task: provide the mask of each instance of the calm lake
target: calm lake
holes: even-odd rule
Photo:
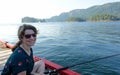
[[[39,33],[37,37],[38,38],[34,47],[33,46],[34,51],[34,55],[42,57],[54,62],[63,66],[70,66],[79,63],[92,60],[98,58],[105,57],[111,55],[120,53],[120,22],[51,22],[47,23],[30,23],[33,25],[39,30]],[[112,57],[105,59],[104,59],[86,64],[79,65],[71,68],[71,69],[80,73],[83,75],[120,75],[120,56],[114,56],[116,57]],[[18,41],[17,36],[17,31],[18,27],[22,24],[0,24],[0,39],[7,41],[14,44]]]

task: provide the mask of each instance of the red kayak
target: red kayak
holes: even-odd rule
[[[46,68],[50,69],[52,73],[53,72],[56,71],[56,69],[59,74],[60,75],[82,75],[78,73],[69,69],[62,70],[58,71],[59,69],[63,69],[63,66],[61,66],[55,63],[42,58],[35,56],[34,57],[35,60],[42,59],[44,61]],[[14,45],[2,40],[0,40],[0,41],[2,44],[2,46],[8,48],[12,49],[14,46]]]

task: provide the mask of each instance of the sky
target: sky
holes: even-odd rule
[[[120,2],[120,0],[0,0],[0,23],[21,23],[21,19],[24,17],[29,16],[27,17],[32,17],[41,19],[46,18],[50,18],[50,17],[59,15],[64,12],[68,12],[75,9],[85,9],[95,5],[101,5],[107,3],[116,2]]]

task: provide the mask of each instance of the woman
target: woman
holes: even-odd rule
[[[37,33],[38,33],[36,28],[35,27],[31,25],[23,24],[23,25],[19,27],[18,31],[18,35],[19,41],[15,46],[16,47],[12,49],[13,53],[11,55],[8,59],[6,63],[2,72],[2,75],[12,75],[10,74],[15,75],[29,75],[33,74],[35,75],[36,73],[40,75],[44,75],[45,66],[43,61],[42,60],[36,61],[34,61],[33,56],[33,52],[31,46],[33,46],[35,44]]]

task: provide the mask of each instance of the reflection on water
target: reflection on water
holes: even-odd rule
[[[39,23],[37,24],[33,23],[34,27],[35,25],[39,31],[39,33],[37,37],[38,38],[36,43],[34,47],[34,54],[38,56],[42,57],[57,63],[64,66],[67,66],[82,62],[91,60],[93,59],[102,57],[107,56],[113,54],[120,53],[120,28],[120,22],[78,22],[62,22],[54,23],[50,22],[52,23]],[[98,61],[91,63],[85,64],[71,68],[71,69],[83,74],[84,75],[120,75],[120,62],[120,56],[115,56],[117,57],[111,57],[111,58]],[[11,42],[15,43],[17,39],[16,32],[19,25],[14,25],[9,26],[1,25],[0,30],[0,38],[4,39]],[[9,27],[9,31],[11,32],[2,32]],[[1,29],[2,27],[2,31]]]

